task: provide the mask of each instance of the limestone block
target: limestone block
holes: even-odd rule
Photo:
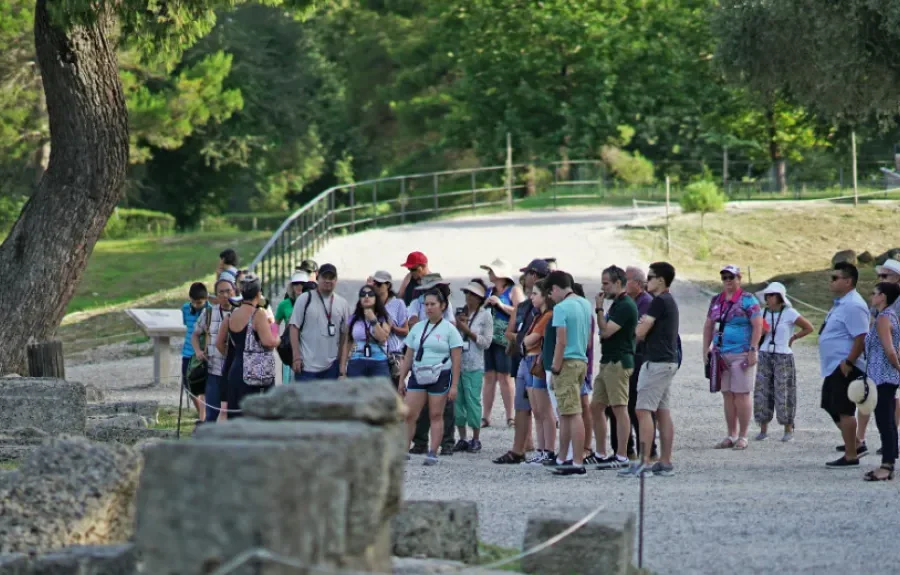
[[[276,386],[273,390],[263,395],[248,397],[241,404],[245,416],[263,419],[316,420],[350,420],[378,424],[390,423],[400,421],[405,413],[405,407],[389,378],[359,378],[328,382],[310,382],[299,385]]]
[[[27,427],[33,427],[54,435],[68,434],[83,435],[85,431],[86,405],[86,394],[84,386],[80,383],[48,378],[2,378],[0,382],[0,430]]]
[[[145,429],[148,427],[148,421],[143,417],[135,413],[127,413],[108,417],[89,417],[87,421],[87,428],[92,428],[103,427]]]
[[[0,559],[0,575],[134,575],[137,568],[137,554],[132,544],[109,546],[74,546],[34,557],[20,555],[6,564]]]
[[[94,426],[87,430],[86,436],[94,441],[119,443],[127,445],[134,445],[141,441],[148,439],[175,439],[175,430],[165,430],[144,428],[100,426]]]
[[[359,422],[321,421],[264,421],[244,418],[199,428],[193,440],[148,446],[138,499],[136,541],[147,573],[158,575],[201,575],[250,548],[260,547],[311,564],[320,563],[359,571],[390,572],[390,516],[396,511],[405,460],[404,440],[400,425],[378,427]],[[292,570],[265,562],[256,571],[248,567],[235,573],[289,574]],[[204,503],[203,514],[184,513],[201,499]]]
[[[602,512],[578,530],[546,549],[522,559],[523,570],[527,573],[539,573],[543,575],[583,575],[594,574],[627,575],[634,553],[634,537],[635,519],[632,513]],[[530,516],[527,524],[523,548],[528,549],[560,533],[581,519],[585,514],[584,507],[557,510],[547,509]]]
[[[97,444],[82,438],[52,439],[30,453],[18,469],[0,475],[0,553],[26,552],[40,553],[73,545],[101,545],[124,542],[132,536],[134,528],[134,499],[142,463],[141,454],[124,446]]]
[[[129,414],[136,414],[146,419],[151,425],[158,423],[159,401],[145,400],[147,401],[128,401],[104,403],[90,403],[87,407],[87,416],[92,417],[111,416]]]
[[[446,573],[448,575],[510,575],[511,571],[486,570],[476,566],[467,567],[463,562],[435,559],[404,558],[395,557],[393,561],[394,575],[425,575]]]
[[[393,554],[399,557],[423,557],[471,562],[477,558],[478,550],[478,520],[477,503],[469,501],[406,501],[393,519],[392,526]]]

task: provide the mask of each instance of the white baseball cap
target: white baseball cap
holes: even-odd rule
[[[879,274],[887,273],[891,274],[900,275],[900,264],[897,260],[891,259],[887,259],[884,264],[876,267],[876,273]]]
[[[305,283],[310,281],[309,274],[304,271],[295,271],[291,277],[291,284],[301,283]]]
[[[730,264],[725,266],[720,270],[720,274],[724,272],[730,273],[736,276],[741,276],[741,271],[739,267],[732,264]]]

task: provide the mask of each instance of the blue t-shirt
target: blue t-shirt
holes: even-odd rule
[[[720,321],[724,314],[725,325],[721,343],[719,343],[718,332],[718,324],[714,325],[713,341],[722,354],[732,354],[748,352],[751,346],[757,345],[758,342],[751,342],[752,330],[751,319],[763,316],[758,299],[753,294],[742,291],[737,300],[727,299],[721,294],[714,297],[710,305],[708,316],[714,323]]]
[[[192,307],[191,303],[185,303],[182,307],[183,324],[186,326],[186,331],[182,351],[182,357],[192,357],[195,353],[191,341],[192,335],[198,318],[203,309],[211,307],[208,304],[202,308],[195,310]]]
[[[444,319],[436,325],[424,320],[414,324],[405,340],[406,345],[413,351],[414,365],[423,365],[427,366],[440,364],[450,356],[450,350],[456,348],[463,348],[462,338],[455,326]],[[420,361],[415,360],[422,341],[422,336],[426,334],[423,355]],[[448,360],[444,364],[444,370],[449,370],[452,363]]]
[[[592,309],[589,302],[585,298],[572,294],[567,297],[553,308],[553,314],[551,326],[555,328],[566,327],[566,345],[564,349],[564,359],[575,359],[588,362],[587,354],[588,342],[591,335],[591,329]]]

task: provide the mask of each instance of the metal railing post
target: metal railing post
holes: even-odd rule
[[[475,171],[472,171],[470,175],[471,177],[472,204],[472,208],[473,216],[476,212],[476,176]]]
[[[373,184],[372,196],[373,210],[373,227],[377,228],[378,222],[378,215],[377,192],[377,182]]]
[[[405,224],[406,208],[407,199],[406,196],[406,177],[401,178],[401,192],[400,196],[401,218],[401,224]]]
[[[438,186],[439,186],[438,181],[438,176],[436,173],[433,178],[433,204],[434,204],[433,208],[436,213],[439,209]]]
[[[335,220],[334,212],[335,208],[335,190],[329,193],[328,200],[329,211],[328,216],[328,235],[329,239],[333,238],[333,232]]]
[[[355,186],[350,186],[350,203],[351,225],[351,233],[355,233],[356,229],[355,218]]]

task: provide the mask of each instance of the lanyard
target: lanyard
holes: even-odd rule
[[[738,289],[729,301],[727,307],[724,306],[725,300],[725,295],[724,291],[719,297],[719,302],[720,308],[724,311],[720,311],[719,324],[716,336],[716,346],[721,347],[723,341],[723,337],[725,326],[725,321],[728,314],[739,298],[743,295],[742,290]]]
[[[331,324],[332,322],[331,318],[332,318],[334,295],[332,294],[330,298],[330,307],[326,309],[324,299],[320,292],[317,289],[317,293],[323,306],[328,323]]]
[[[426,341],[427,337],[434,333],[434,332],[444,319],[442,317],[438,322],[434,324],[430,332],[429,333],[427,324],[423,330],[423,334],[420,339],[419,349],[418,349],[415,357],[416,361],[421,361],[424,354],[424,342]]]
[[[779,325],[783,315],[784,308],[783,306],[779,313],[777,321],[775,319],[775,315],[773,310],[769,310],[772,316],[772,320],[773,324],[772,330],[770,334],[770,346],[774,349],[776,345],[775,338],[776,338],[777,330],[778,325]]]

